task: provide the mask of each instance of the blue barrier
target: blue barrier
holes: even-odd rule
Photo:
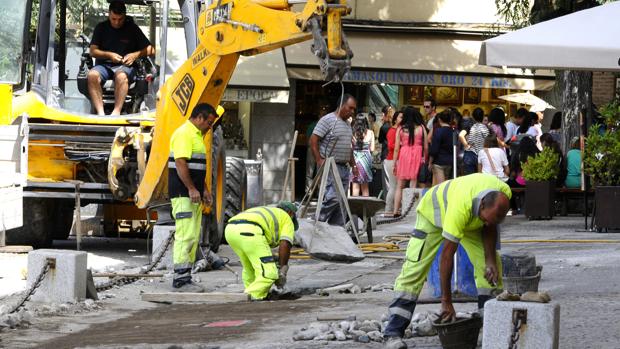
[[[458,285],[455,284],[454,279],[454,270],[452,277],[452,292],[458,290],[459,293],[474,297],[477,297],[477,291],[474,279],[474,273],[473,266],[466,252],[460,244],[457,250],[457,281]],[[441,288],[439,270],[439,261],[443,247],[443,243],[442,243],[434,260],[427,278],[428,284],[432,291],[433,297],[441,297]]]

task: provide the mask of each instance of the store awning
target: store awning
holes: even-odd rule
[[[397,34],[391,33],[388,37],[383,33],[349,33],[348,40],[354,55],[351,72],[345,76],[345,82],[382,83],[409,85],[447,86],[536,90],[550,90],[554,83],[554,75],[552,71],[533,71],[511,68],[494,68],[477,64],[481,41],[469,39],[454,39],[440,36]],[[306,42],[284,48],[288,75],[292,78],[315,80],[322,80],[316,59],[310,52],[310,42]]]
[[[620,2],[614,2],[553,19],[490,39],[485,41],[480,52],[480,63],[495,66],[531,67],[536,68],[544,67],[554,69],[568,69],[620,71],[620,42],[618,38],[620,31],[620,22],[618,18],[620,11]]]
[[[241,56],[234,71],[223,97],[223,101],[244,101],[257,102],[288,103],[289,91],[289,79],[287,74],[282,50],[278,49],[270,52],[252,56]]]

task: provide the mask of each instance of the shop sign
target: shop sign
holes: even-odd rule
[[[344,80],[350,82],[369,83],[374,84],[383,83],[401,85],[451,86],[458,87],[501,88],[508,89],[534,89],[534,80],[530,77],[517,78],[503,77],[496,77],[469,75],[445,74],[406,72],[368,71],[352,70],[344,76]],[[536,86],[542,83],[546,83],[552,86],[554,82],[553,80],[537,80]]]
[[[272,103],[288,103],[289,91],[285,90],[254,89],[248,88],[237,89],[233,88],[227,88],[221,100],[234,102],[245,101],[253,102]]]

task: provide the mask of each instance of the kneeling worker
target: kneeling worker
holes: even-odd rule
[[[286,282],[286,277],[291,247],[294,240],[294,234],[298,227],[296,215],[297,208],[292,202],[282,201],[275,207],[255,207],[240,213],[229,220],[225,230],[225,236],[229,245],[238,256],[243,268],[242,277],[246,293],[254,300],[261,300],[267,297],[271,287],[274,283],[279,287],[283,287]],[[279,247],[279,270],[270,248]]]
[[[407,248],[406,257],[400,274],[396,280],[394,288],[396,295],[389,307],[389,321],[383,333],[387,340],[386,348],[395,349],[403,349],[408,347],[402,339],[405,330],[412,318],[417,300],[439,248],[443,242],[443,247],[440,258],[441,316],[444,321],[455,320],[455,311],[452,302],[451,284],[454,256],[459,244],[463,246],[474,267],[474,278],[478,293],[478,307],[483,308],[485,302],[490,299],[495,292],[502,289],[501,268],[501,260],[496,251],[498,232],[497,226],[505,217],[508,211],[511,192],[509,186],[494,176],[486,174],[472,174],[444,182],[431,188],[422,198],[416,210],[417,214],[416,223]]]

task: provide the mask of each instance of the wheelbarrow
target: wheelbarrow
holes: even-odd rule
[[[379,211],[384,209],[385,205],[385,201],[374,197],[348,197],[348,203],[350,207],[352,215],[356,216],[361,217],[364,225],[362,231],[365,230],[367,234],[368,242],[371,243],[373,242],[371,218]]]

